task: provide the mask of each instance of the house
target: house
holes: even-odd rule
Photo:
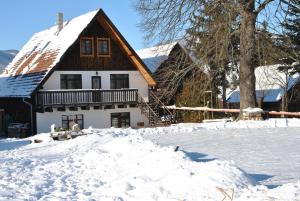
[[[155,73],[161,65],[161,64],[167,60],[170,56],[171,51],[177,46],[177,48],[182,48],[181,43],[176,41],[174,42],[147,48],[136,51],[139,56],[147,66],[149,70],[153,73]]]
[[[75,121],[82,128],[94,127],[98,128],[113,127],[129,127],[149,126],[150,111],[148,102],[149,89],[154,87],[156,83],[147,67],[132,48],[107,16],[102,9],[100,9],[64,22],[61,12],[57,16],[57,25],[33,35],[4,71],[0,77],[0,128],[3,132],[7,132],[8,124],[13,123],[27,124],[31,134],[49,132],[51,124],[68,130]]]
[[[256,85],[256,95],[258,106],[265,110],[272,111],[282,111],[282,99],[286,94],[288,98],[286,101],[287,103],[287,111],[300,111],[300,74],[298,73],[291,75],[287,72],[277,70],[279,65],[270,65],[268,66],[260,66],[255,69]],[[227,103],[230,108],[239,108],[240,96],[240,92],[238,87],[227,95]]]
[[[183,40],[177,41],[161,45],[144,49],[137,51],[137,54],[142,58],[144,62],[152,72],[157,82],[157,87],[160,89],[156,93],[159,98],[166,104],[185,104],[182,102],[186,102],[185,106],[187,106],[197,97],[190,97],[188,93],[183,95],[183,93],[186,89],[183,88],[190,88],[192,84],[194,86],[198,85],[197,89],[204,91],[209,90],[210,86],[210,82],[208,79],[208,75],[207,70],[199,66],[204,66],[196,57],[193,51],[190,50],[189,46],[187,41]],[[188,100],[182,100],[185,96]],[[199,92],[196,96],[199,97]],[[195,82],[200,82],[201,80],[201,84]],[[198,71],[195,73],[196,68]]]
[[[174,58],[178,56],[180,56],[187,62],[192,62],[197,65],[200,65],[201,63],[196,57],[194,53],[190,50],[188,46],[187,41],[183,40],[180,40],[152,47],[143,49],[137,51],[137,53],[147,66],[150,70],[153,74],[154,73],[158,70],[163,67],[164,63],[170,62],[169,60]]]
[[[214,100],[211,90],[211,80],[206,66],[196,57],[195,52],[191,50],[187,41],[185,40],[180,40],[169,43],[136,51],[137,53],[152,72],[157,83],[157,90],[154,90],[155,96],[159,98],[165,105],[188,106],[188,107],[201,106],[211,106],[212,102],[216,103],[216,96]],[[177,113],[176,121],[191,122],[199,122],[199,117],[198,113],[186,112],[184,113]]]

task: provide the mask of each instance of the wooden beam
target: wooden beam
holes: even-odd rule
[[[164,107],[170,110],[174,110],[189,111],[196,111],[213,112],[232,113],[240,113],[240,109],[217,109],[205,107],[178,107],[170,106],[166,106]],[[280,112],[274,111],[264,111],[261,113],[271,115],[276,115],[280,116],[282,115],[287,116],[300,117],[300,112],[292,112],[278,111]]]

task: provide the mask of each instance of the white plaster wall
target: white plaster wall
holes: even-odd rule
[[[137,122],[144,122],[145,127],[149,126],[149,121],[147,117],[140,112],[142,111],[138,108],[121,108],[101,110],[95,110],[91,108],[90,110],[84,110],[78,109],[78,111],[69,111],[67,108],[66,111],[57,111],[55,108],[53,112],[37,113],[37,133],[41,133],[50,132],[50,125],[54,124],[58,127],[62,127],[62,115],[68,115],[83,114],[84,122],[84,128],[88,128],[90,125],[94,128],[107,128],[111,127],[111,113],[126,112],[130,112],[130,127],[137,127]]]
[[[140,73],[139,71],[54,71],[53,73],[45,83],[43,86],[43,90],[53,90],[60,89],[60,74],[81,74],[82,76],[82,88],[85,89],[91,89],[92,85],[91,80],[92,76],[101,76],[101,85],[102,89],[110,89],[110,74],[129,74],[129,88],[136,89],[138,89],[139,94],[143,97],[145,101],[148,101],[148,85],[146,81]],[[98,75],[96,75],[96,72],[98,72]]]

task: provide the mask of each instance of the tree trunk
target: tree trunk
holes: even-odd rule
[[[255,61],[254,63],[255,57],[255,25],[257,16],[254,12],[255,6],[255,0],[248,0],[246,4],[247,4],[242,12],[241,30],[240,41],[240,110],[244,109],[248,107],[256,107],[255,79],[255,72],[254,74],[255,66]]]
[[[226,90],[227,86],[226,77],[226,73],[225,69],[223,69],[222,74],[222,82],[221,86],[222,90],[222,106],[223,110],[225,108],[227,108],[226,97]]]
[[[214,78],[211,82],[211,92],[210,96],[211,94],[210,98],[211,106],[213,108],[217,108],[217,99],[218,87],[216,85],[215,80]]]
[[[224,85],[222,85],[222,107],[223,109],[227,109],[226,96],[226,86]]]
[[[284,93],[282,96],[281,110],[284,111],[288,111],[288,104],[289,100],[288,102],[289,97],[288,99],[288,93],[286,88],[283,93]]]

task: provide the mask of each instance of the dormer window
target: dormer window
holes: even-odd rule
[[[93,48],[93,41],[94,41],[92,37],[83,37],[82,39],[81,37],[80,46],[80,55],[84,57],[85,56],[89,57],[90,56],[94,56],[93,51],[94,53]]]
[[[108,38],[97,38],[97,56],[100,57],[110,57],[111,52],[110,47],[110,39]]]

